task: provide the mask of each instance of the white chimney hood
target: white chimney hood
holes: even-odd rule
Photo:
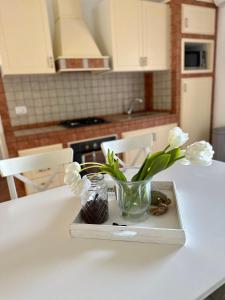
[[[58,71],[76,71],[99,70],[109,70],[109,57],[102,56],[84,21],[81,9],[80,0],[55,0],[55,30],[54,53],[56,61],[56,66]]]

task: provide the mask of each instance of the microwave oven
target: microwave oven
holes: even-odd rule
[[[185,69],[206,69],[207,67],[206,55],[206,51],[201,49],[197,50],[190,49],[186,48],[185,51]]]

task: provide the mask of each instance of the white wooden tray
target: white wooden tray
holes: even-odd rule
[[[157,182],[152,182],[152,190],[157,190],[166,194],[172,201],[168,211],[166,214],[159,216],[155,216],[149,215],[149,218],[142,222],[128,221],[122,217],[116,201],[114,193],[109,193],[109,217],[108,221],[101,225],[89,224],[84,223],[81,218],[80,211],[70,226],[70,231],[71,237],[117,240],[121,240],[133,242],[154,243],[179,244],[185,244],[185,233],[182,224],[179,211],[179,202],[177,198],[175,185],[174,182],[169,182],[159,181]],[[111,224],[115,222],[122,225],[128,225],[126,226],[115,226]]]

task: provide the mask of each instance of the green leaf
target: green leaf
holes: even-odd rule
[[[171,157],[171,154],[162,154],[160,155],[154,159],[149,169],[148,168],[148,173],[145,179],[152,177],[163,170],[167,168],[169,162]]]
[[[163,151],[159,151],[157,152],[152,154],[148,156],[148,157],[142,170],[141,171],[140,175],[139,175],[135,181],[140,180],[144,180],[148,174],[148,170],[151,166],[153,162],[157,157],[161,156],[164,152]]]
[[[108,174],[116,179],[120,180],[121,181],[127,181],[127,180],[124,174],[119,169],[115,170],[112,166],[106,165],[101,167],[101,171],[107,174]]]
[[[107,163],[110,164],[111,164],[111,156],[110,149],[108,149],[107,158]]]
[[[174,149],[169,151],[167,154],[170,154],[171,156],[170,160],[168,164],[167,168],[173,165],[176,161],[178,159],[182,156],[182,150],[180,148],[176,148]]]
[[[133,182],[138,181],[139,177],[140,176],[142,171],[144,167],[151,155],[150,153],[145,159],[143,163],[138,172],[139,173],[137,173],[132,177],[131,181]]]

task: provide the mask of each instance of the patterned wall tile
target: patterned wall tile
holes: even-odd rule
[[[53,75],[9,76],[4,78],[4,84],[11,122],[13,126],[30,124],[62,120],[74,118],[122,113],[127,111],[130,101],[137,97],[144,98],[144,74],[140,72],[120,73],[103,73],[99,74],[86,72],[84,73],[68,73]],[[166,109],[170,108],[170,72],[155,72],[153,78],[153,95],[154,109]],[[15,106],[27,106],[27,115],[16,115]],[[145,104],[135,104],[134,110],[144,110]]]

